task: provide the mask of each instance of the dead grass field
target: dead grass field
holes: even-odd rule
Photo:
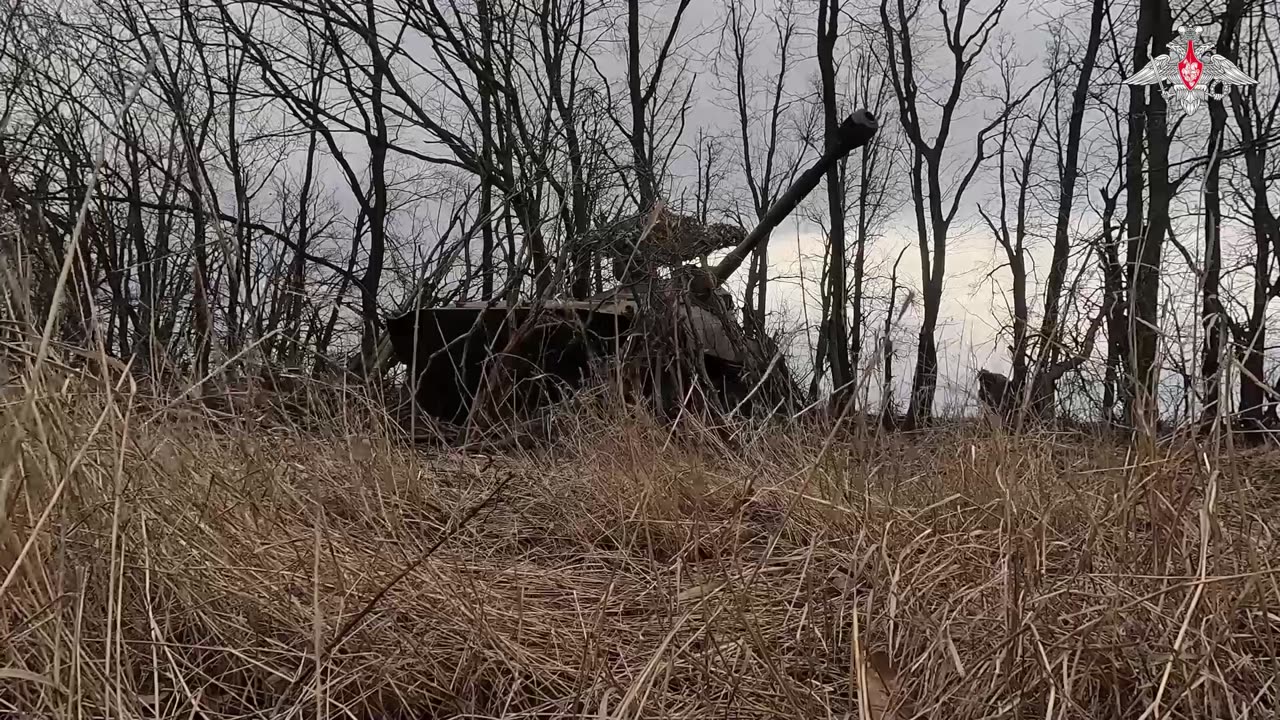
[[[589,407],[561,420],[561,439],[545,449],[486,456],[416,449],[394,439],[373,414],[351,409],[306,432],[70,384],[24,408],[20,392],[6,397],[0,447],[4,487],[0,532],[0,714],[56,718],[205,717],[984,718],[1274,718],[1280,703],[1279,456],[1265,452],[1200,451],[1189,445],[1135,450],[1047,434],[1016,438],[974,428],[881,438],[817,427],[741,430],[733,440],[690,424],[673,433],[639,416]]]

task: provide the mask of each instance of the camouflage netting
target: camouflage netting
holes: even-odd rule
[[[703,223],[691,216],[674,213],[664,207],[659,212],[653,227],[641,244],[641,238],[652,214],[650,210],[595,228],[589,237],[590,244],[612,259],[631,262],[638,266],[650,265],[673,266],[691,262],[703,256],[736,246],[746,238],[746,231],[740,227],[723,223]]]

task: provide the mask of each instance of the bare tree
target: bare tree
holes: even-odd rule
[[[1200,374],[1204,387],[1201,422],[1213,422],[1221,413],[1220,360],[1228,317],[1221,303],[1222,244],[1221,240],[1222,208],[1220,193],[1221,187],[1222,153],[1227,117],[1226,107],[1219,103],[1209,103],[1210,125],[1204,195],[1205,208],[1204,227],[1205,254],[1203,278],[1201,284],[1201,311],[1204,337],[1201,351]],[[1217,53],[1233,62],[1237,60],[1236,39],[1244,8],[1244,0],[1231,0],[1222,18],[1221,30],[1216,46]]]
[[[793,4],[788,0],[769,18],[776,51],[769,54],[771,60],[776,59],[777,69],[764,90],[768,100],[763,109],[751,101],[758,93],[749,79],[750,67],[748,56],[757,45],[759,34],[753,31],[753,23],[759,12],[754,2],[749,9],[740,0],[728,0],[725,31],[727,35],[744,179],[749,193],[755,221],[762,220],[779,193],[789,186],[798,171],[802,157],[798,151],[786,158],[781,132],[791,102],[787,99],[785,88],[793,63],[794,46],[798,27]],[[744,325],[749,333],[763,332],[768,294],[768,240],[755,248],[748,269],[743,306]],[[752,136],[757,134],[751,119],[762,114],[765,118],[763,144],[757,147]]]
[[[638,205],[642,211],[653,205],[659,194],[655,135],[649,119],[658,92],[664,79],[664,70],[690,0],[679,0],[672,22],[658,52],[648,79],[642,78],[641,63],[642,44],[640,29],[640,0],[627,0],[627,84],[630,103],[630,127],[626,134],[631,147],[638,192]]]
[[[1051,109],[1052,94],[1046,91],[1042,96],[1039,112],[1030,118],[1032,122],[1029,130],[1020,135],[1016,126],[1022,115],[1008,115],[1002,121],[997,154],[999,214],[995,220],[979,203],[978,211],[1004,253],[1011,277],[1012,313],[1012,341],[1010,346],[1012,375],[1007,388],[1009,397],[1016,397],[1027,380],[1029,353],[1029,300],[1027,260],[1028,236],[1032,229],[1030,194],[1034,185],[1032,174],[1048,113]],[[1008,56],[1002,59],[1002,83],[1006,102],[1013,102],[1014,76],[1021,67]],[[1014,151],[1016,163],[1012,171],[1007,167],[1012,144],[1017,147]],[[1010,185],[1016,194],[1011,208],[1009,196]]]
[[[713,199],[721,182],[725,179],[726,173],[723,160],[723,145],[721,138],[709,132],[704,128],[700,128],[694,143],[693,152],[696,171],[696,181],[694,191],[694,216],[704,224],[710,222]]]
[[[1266,314],[1270,300],[1280,295],[1280,282],[1272,277],[1273,257],[1280,257],[1280,222],[1272,205],[1267,172],[1269,147],[1280,140],[1280,121],[1276,118],[1280,107],[1280,96],[1272,92],[1269,97],[1254,86],[1246,90],[1237,86],[1231,88],[1230,99],[1244,161],[1247,190],[1239,193],[1240,203],[1247,212],[1253,233],[1252,291],[1246,322],[1232,327],[1241,366],[1239,397],[1239,410],[1246,422],[1259,423],[1265,419],[1269,402],[1265,370],[1265,355],[1267,331]],[[1242,69],[1256,77],[1265,72],[1274,72],[1280,57],[1278,48],[1277,15],[1270,11],[1266,3],[1261,3],[1246,15],[1242,30],[1247,39],[1248,56],[1241,58]],[[1229,19],[1224,18],[1224,34],[1230,54],[1226,57],[1238,56],[1238,47],[1227,30]],[[1228,7],[1228,16],[1244,11],[1239,0],[1234,0]]]
[[[978,14],[977,26],[968,32],[964,24],[975,14],[968,0],[960,0],[954,18],[942,1],[938,3],[947,49],[952,60],[953,78],[941,101],[932,99],[919,83],[916,51],[912,36],[921,3],[917,0],[881,0],[880,15],[888,46],[889,73],[899,106],[901,124],[914,153],[911,177],[923,282],[923,314],[908,419],[909,427],[917,426],[931,419],[937,376],[936,328],[945,280],[948,236],[963,196],[986,157],[986,137],[1034,90],[1034,86],[1010,103],[977,133],[975,154],[952,188],[950,204],[946,203],[944,187],[944,161],[955,115],[970,71],[988,43],[1008,2],[999,0],[990,11]],[[927,141],[923,105],[937,101],[941,109],[934,140]]]
[[[854,379],[848,338],[849,332],[847,316],[848,290],[846,278],[847,258],[845,243],[845,188],[842,170],[845,165],[844,161],[828,170],[826,180],[830,225],[828,232],[829,255],[827,277],[829,313],[824,314],[827,335],[826,348],[837,404],[844,404]],[[828,150],[837,143],[839,122],[836,89],[835,45],[839,34],[839,0],[819,0],[817,44],[817,56],[821,80],[821,92],[825,145]]]
[[[543,0],[538,17],[538,28],[543,58],[547,71],[547,92],[558,114],[559,132],[563,135],[570,174],[567,190],[563,183],[554,183],[553,187],[560,197],[561,215],[569,250],[571,266],[570,292],[574,298],[585,298],[590,294],[591,270],[594,259],[590,248],[581,242],[590,228],[592,197],[588,183],[589,159],[581,128],[582,112],[578,101],[586,81],[581,71],[589,49],[586,44],[586,23],[592,12],[583,0]]]
[[[851,366],[856,370],[861,367],[864,350],[863,345],[867,295],[867,255],[870,245],[885,223],[903,204],[893,195],[899,186],[896,177],[899,173],[897,135],[890,130],[882,129],[873,140],[861,149],[856,176],[856,187],[850,187],[846,176],[847,201],[856,215],[851,295],[852,311],[850,342]],[[853,96],[858,99],[857,105],[869,109],[878,117],[884,117],[891,98],[889,84],[865,49],[860,49],[853,65],[859,69],[853,79]],[[896,271],[890,282],[890,301],[896,284]]]
[[[1055,393],[1056,379],[1051,379],[1062,353],[1062,298],[1071,247],[1069,231],[1077,194],[1077,185],[1080,175],[1080,153],[1089,89],[1101,44],[1103,22],[1107,7],[1106,0],[1092,0],[1089,26],[1069,106],[1066,138],[1058,137],[1057,155],[1058,196],[1052,258],[1044,290],[1044,312],[1040,333],[1040,354],[1037,364],[1037,374],[1044,374],[1044,379],[1037,382],[1051,398]],[[1020,377],[1015,365],[1014,392],[1021,392],[1026,379],[1025,368]],[[1055,103],[1060,95],[1062,72],[1057,71],[1053,80]]]
[[[1170,226],[1169,133],[1166,102],[1159,87],[1153,85],[1148,98],[1142,99],[1143,87],[1131,102],[1130,115],[1145,119],[1144,131],[1147,141],[1147,187],[1148,203],[1145,225],[1135,212],[1141,212],[1141,193],[1136,177],[1131,176],[1128,190],[1131,200],[1128,230],[1131,239],[1128,250],[1130,367],[1132,387],[1127,399],[1126,418],[1134,428],[1154,428],[1157,414],[1156,391],[1159,373],[1156,361],[1159,338],[1159,303],[1160,273],[1163,245]],[[1174,37],[1171,13],[1166,0],[1142,0],[1139,11],[1134,58],[1135,71],[1145,65],[1149,58],[1148,45],[1158,48],[1167,47]],[[1142,162],[1138,158],[1137,169],[1140,174]],[[1130,147],[1135,154],[1140,145]]]

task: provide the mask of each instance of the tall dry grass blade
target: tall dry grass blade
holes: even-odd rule
[[[0,680],[18,680],[42,685],[59,690],[61,692],[65,692],[65,689],[58,687],[54,680],[44,675],[21,668],[15,667],[0,667]]]
[[[323,665],[323,660],[330,655],[353,633],[390,591],[406,577],[429,559],[436,551],[464,529],[477,515],[499,496],[514,475],[508,473],[499,482],[496,487],[466,513],[461,520],[445,533],[414,561],[406,566],[384,585],[379,590],[352,618],[339,629],[334,638],[325,648],[315,665],[307,666],[308,670],[294,680],[282,695],[277,707],[278,712],[295,689],[304,685],[311,679],[311,673]]]
[[[111,408],[108,406],[101,411],[89,434],[89,438],[81,447],[70,463],[41,512],[40,516],[13,562],[0,586],[0,602],[4,599],[6,593],[14,582],[28,555],[32,552],[38,539],[60,501],[69,482],[84,461],[90,447],[90,443],[101,430]]]
[[[1218,486],[1218,470],[1210,473],[1204,502],[1198,513],[1200,523],[1199,528],[1200,539],[1197,577],[1200,582],[1196,583],[1187,606],[1169,657],[1164,666],[1155,697],[1138,719],[1144,720],[1148,717],[1160,718],[1160,704],[1164,695],[1168,688],[1169,679],[1174,665],[1181,656],[1193,616],[1198,608],[1206,586],[1209,546],[1212,535],[1210,531],[1212,515],[1216,505]]]

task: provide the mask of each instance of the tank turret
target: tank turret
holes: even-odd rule
[[[852,151],[869,143],[879,127],[872,113],[858,109],[843,122],[835,142],[773,204],[751,233],[731,225],[707,224],[670,212],[661,204],[638,215],[596,228],[584,241],[623,270],[620,286],[585,300],[553,300],[515,304],[475,302],[446,307],[418,308],[386,321],[396,360],[409,366],[420,408],[441,421],[459,422],[471,416],[477,396],[516,412],[557,400],[589,378],[599,360],[620,361],[631,369],[635,384],[665,410],[690,395],[689,384],[702,386],[704,395],[726,408],[740,407],[752,392],[775,405],[775,397],[795,390],[768,339],[745,333],[732,312],[732,300],[722,286],[749,256],[819,183],[827,171]],[[691,261],[726,249],[730,251],[713,267],[690,266]]]

